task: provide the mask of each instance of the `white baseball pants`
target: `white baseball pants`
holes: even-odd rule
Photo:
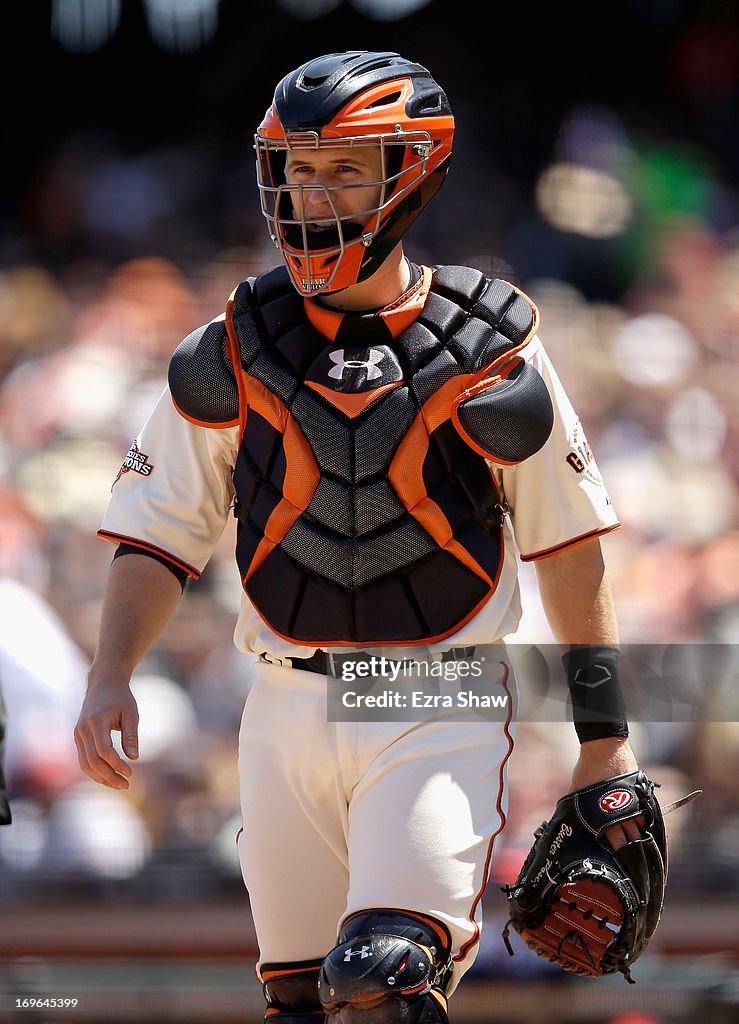
[[[424,913],[444,923],[451,933],[454,970],[450,992],[474,961],[479,942],[482,895],[490,868],[494,841],[505,823],[505,767],[512,748],[510,726],[499,721],[327,722],[326,678],[320,674],[259,662],[243,715],[238,746],[243,826],[237,843],[260,949],[260,964],[322,959],[335,945],[344,919],[362,909],[387,908]]]

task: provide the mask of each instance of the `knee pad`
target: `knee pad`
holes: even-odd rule
[[[318,978],[321,965],[321,960],[290,963],[263,964],[259,972],[263,985],[263,991],[267,1005],[264,1021],[270,1024],[324,1024],[325,1019],[324,1012],[318,993]]]
[[[506,376],[483,380],[459,396],[453,410],[453,423],[459,434],[476,451],[487,459],[502,465],[512,465],[522,462],[541,449],[550,436],[554,421],[553,405],[545,382],[536,369],[522,360],[516,359],[507,371]]]
[[[346,923],[337,945],[324,960],[319,974],[318,987],[320,999],[329,1021],[343,1024],[448,1024],[445,989],[451,974],[451,939],[445,926],[429,917],[385,910],[358,913]]]

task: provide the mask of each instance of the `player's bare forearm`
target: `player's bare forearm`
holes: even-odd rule
[[[112,788],[127,789],[131,766],[119,756],[112,743],[111,731],[121,731],[123,749],[130,759],[138,757],[138,710],[129,686],[132,673],[164,628],[176,606],[181,593],[180,583],[164,565],[144,555],[128,554],[112,562],[102,609],[97,651],[88,676],[88,687],[74,735],[80,766],[94,781]]]
[[[88,685],[92,687],[107,679],[120,679],[128,683],[132,673],[165,627],[181,596],[181,587],[174,575],[161,563],[145,555],[129,554],[114,560],[111,566],[101,614],[98,644],[94,660],[88,676]]]
[[[540,595],[544,610],[557,643],[564,647],[574,644],[583,645],[618,645],[618,628],[616,615],[598,538],[594,538],[535,562]]]
[[[565,649],[571,645],[604,646],[618,646],[619,638],[616,615],[599,540],[595,538],[536,562],[538,583],[543,607],[557,643]],[[611,736],[582,743],[579,757],[572,774],[570,789],[575,790],[617,775],[637,770],[638,764],[627,737]],[[626,822],[609,835],[610,842],[617,848],[629,839],[639,838],[638,825],[634,822]]]

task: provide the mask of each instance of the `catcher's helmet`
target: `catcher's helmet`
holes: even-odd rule
[[[286,76],[276,88],[273,101],[255,135],[258,180],[262,212],[297,290],[305,295],[338,291],[370,277],[380,266],[419,213],[438,191],[447,173],[455,124],[445,93],[425,68],[394,53],[349,51],[313,59]],[[286,184],[285,171],[288,150],[367,146],[380,146],[383,169],[376,206],[349,217],[340,215],[334,197],[338,190],[348,185]],[[302,199],[304,190],[321,190],[332,213],[309,228]]]

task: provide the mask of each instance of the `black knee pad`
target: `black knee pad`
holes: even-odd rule
[[[324,960],[319,975],[318,987],[320,999],[329,1020],[343,1024],[447,1024],[445,989],[451,975],[450,936],[445,926],[429,917],[387,910],[358,913],[346,923],[337,945]]]
[[[264,1020],[270,1024],[324,1024],[325,1016],[318,992],[318,978],[322,960],[288,963],[262,964],[260,971],[267,1008]]]

